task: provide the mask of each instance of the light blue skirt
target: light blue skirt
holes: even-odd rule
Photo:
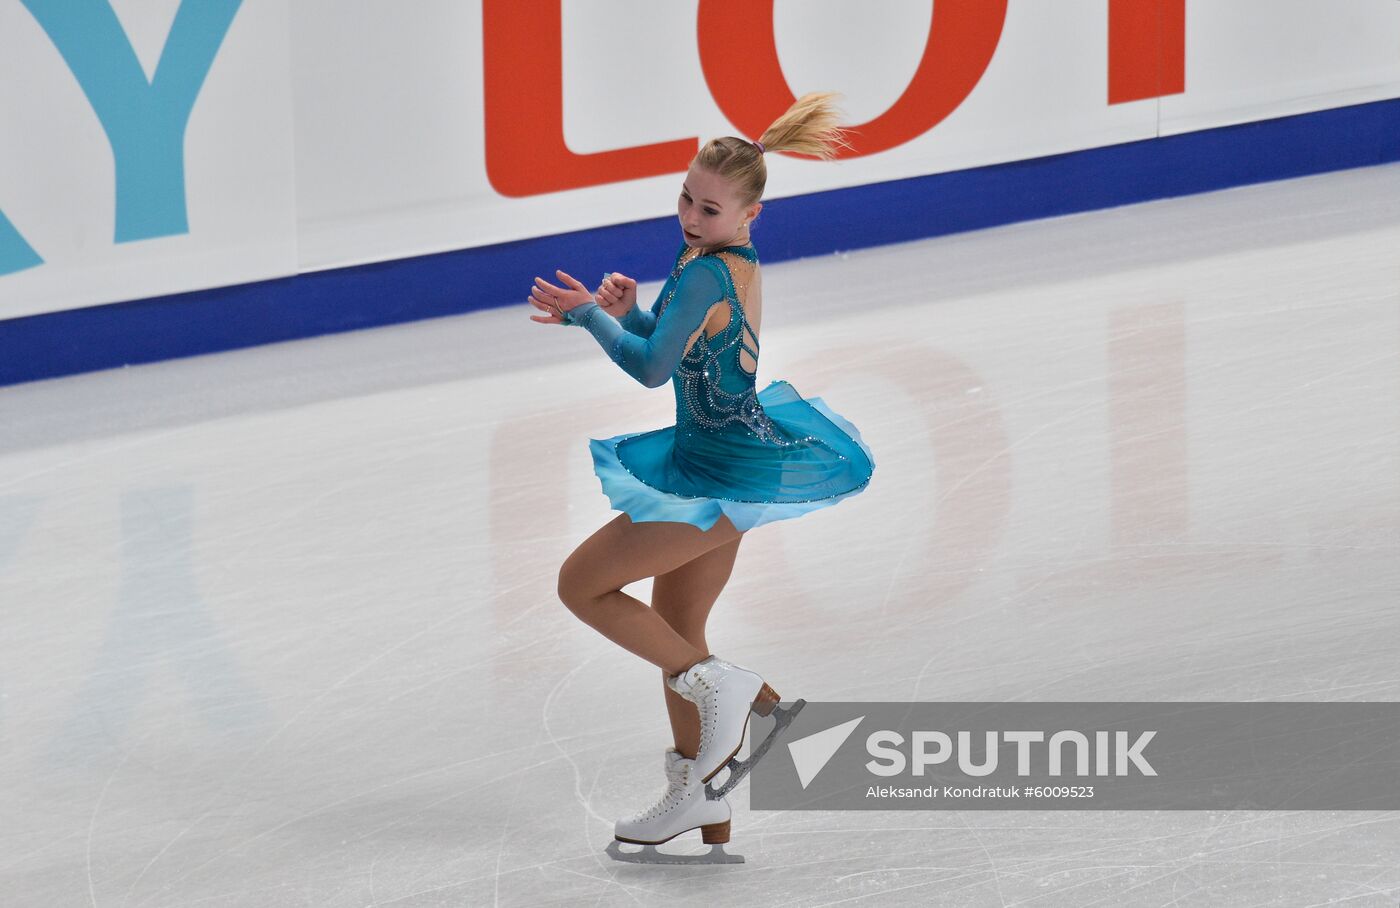
[[[688,523],[708,531],[723,514],[741,531],[827,507],[865,490],[874,470],[874,457],[856,427],[817,398],[805,399],[786,381],[774,381],[756,396],[763,411],[776,426],[781,439],[763,439],[737,423],[731,432],[690,434],[684,446],[675,445],[675,427],[589,440],[595,472],[613,509],[627,513],[633,522],[667,521]]]

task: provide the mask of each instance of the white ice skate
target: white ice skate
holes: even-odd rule
[[[615,838],[605,851],[615,860],[632,863],[707,864],[744,863],[743,856],[726,853],[723,846],[729,841],[731,810],[727,800],[706,798],[706,789],[693,772],[694,760],[682,757],[673,747],[665,754],[665,770],[669,785],[658,804],[643,812],[615,823]],[[654,847],[696,828],[700,828],[703,842],[712,846],[709,852],[696,855],[669,854]],[[642,845],[641,851],[623,851],[622,843]]]
[[[705,784],[708,799],[721,798],[736,786],[764,756],[776,737],[782,733],[805,704],[801,699],[788,708],[780,708],[778,694],[756,674],[711,655],[679,675],[667,677],[666,683],[675,692],[696,705],[700,717],[701,737],[693,771]],[[777,711],[775,726],[761,745],[753,749],[749,759],[741,761],[734,758],[743,744],[751,709],[765,718]],[[723,785],[717,789],[709,781],[726,766],[731,770]]]

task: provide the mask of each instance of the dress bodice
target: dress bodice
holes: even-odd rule
[[[684,270],[704,259],[716,264],[725,299],[729,304],[729,320],[722,331],[707,337],[703,323],[696,339],[678,363],[672,378],[677,408],[677,429],[683,437],[686,430],[710,433],[743,432],[773,444],[786,445],[794,441],[767,417],[757,399],[756,384],[759,341],[747,318],[744,306],[752,278],[759,262],[753,245],[727,247],[686,260],[683,247],[655,310],[659,318],[673,298]]]
[[[671,382],[676,400],[676,425],[590,442],[596,470],[614,508],[625,511],[633,521],[679,521],[709,530],[723,515],[740,531],[828,506],[865,488],[874,462],[854,426],[818,398],[804,399],[788,382],[777,380],[755,394],[759,345],[748,315],[760,306],[756,253],[751,245],[725,247],[702,255],[683,245],[651,309],[634,306],[616,320],[600,316],[597,304],[588,304],[565,322],[584,326],[623,370],[649,388]],[[720,319],[721,306],[729,312],[723,328],[710,337],[704,331]]]

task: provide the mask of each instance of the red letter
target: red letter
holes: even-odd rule
[[[958,107],[981,79],[998,45],[1007,10],[1007,0],[936,0],[926,48],[918,69],[901,97],[879,117],[865,124],[851,127],[856,134],[848,138],[855,150],[840,150],[837,157],[857,157],[894,148],[927,132]],[[740,132],[755,139],[796,100],[781,72],[773,34],[773,0],[700,0],[698,33],[702,68],[711,91],[722,111]]]
[[[489,183],[502,195],[519,197],[672,173],[683,173],[698,149],[698,138],[693,138],[590,154],[577,154],[569,150],[563,136],[561,0],[483,0],[483,34],[485,141],[485,165]]]
[[[1109,0],[1108,101],[1110,105],[1185,92],[1184,58],[1185,54],[1185,0]]]

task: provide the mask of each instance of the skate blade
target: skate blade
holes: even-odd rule
[[[721,787],[716,788],[712,781],[705,781],[706,797],[710,800],[718,800],[726,795],[744,779],[759,761],[764,757],[779,735],[783,733],[806,704],[805,700],[799,699],[789,707],[776,706],[772,714],[775,718],[775,725],[763,742],[753,749],[747,760],[738,760],[733,757],[724,765],[731,770]]]
[[[726,853],[723,844],[712,844],[709,852],[692,855],[671,854],[661,851],[654,845],[642,845],[640,851],[623,851],[621,842],[614,840],[606,847],[606,853],[614,860],[627,863],[640,864],[705,865],[746,863],[742,855]]]

